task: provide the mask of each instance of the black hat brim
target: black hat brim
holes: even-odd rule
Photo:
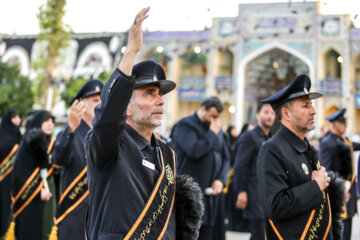
[[[83,98],[84,98],[97,94],[101,94],[101,91],[93,91],[89,92],[82,97]]]
[[[101,91],[93,91],[89,92],[84,95],[80,98],[79,93],[69,102],[70,107],[76,99],[83,99],[90,96],[97,94],[101,94]]]
[[[170,80],[161,80],[155,81],[152,79],[148,79],[146,80],[142,80],[138,82],[135,84],[135,88],[137,88],[143,86],[151,85],[155,85],[159,87],[159,92],[163,95],[164,95],[175,89],[176,85],[176,83]]]
[[[319,98],[323,96],[324,95],[318,92],[313,92],[307,93],[303,92],[299,92],[291,95],[287,98],[282,101],[281,101],[277,103],[272,104],[272,106],[274,110],[278,108],[280,106],[286,102],[288,102],[297,98],[304,97],[308,96],[310,100],[311,100]]]

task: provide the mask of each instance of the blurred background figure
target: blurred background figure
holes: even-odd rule
[[[319,152],[319,159],[322,165],[328,170],[334,171],[339,176],[346,180],[345,189],[345,194],[347,202],[346,206],[346,210],[343,215],[344,221],[343,240],[349,240],[351,236],[352,224],[352,218],[357,212],[357,188],[355,178],[355,172],[354,151],[360,151],[360,143],[351,142],[345,135],[347,124],[347,120],[345,116],[346,108],[344,108],[328,116],[325,119],[331,122],[331,130],[321,142]]]
[[[274,123],[275,118],[275,114],[270,104],[259,104],[256,115],[257,123],[256,127],[243,133],[240,137],[237,146],[234,170],[234,181],[235,193],[237,193],[236,207],[245,211],[242,218],[250,220],[251,240],[265,240],[265,217],[261,199],[259,194],[257,172],[257,156],[264,142],[268,140],[271,136],[270,130]]]
[[[320,129],[321,136],[320,137],[320,138],[318,139],[319,145],[321,141],[329,134],[330,130],[327,126],[323,125]]]
[[[225,199],[225,209],[226,213],[225,215],[226,229],[230,231],[246,232],[250,232],[250,222],[246,219],[243,218],[243,209],[236,208],[235,204],[237,200],[237,192],[234,191],[233,176],[234,172],[233,168],[236,151],[236,147],[238,139],[245,132],[254,128],[254,125],[250,123],[244,123],[241,129],[240,134],[237,134],[236,139],[233,134],[233,139],[230,143],[230,139],[228,142],[228,146],[231,156],[231,162],[230,169],[227,176],[227,184],[224,189]],[[227,131],[227,135],[230,135],[229,132],[236,133],[234,126],[229,126]]]
[[[249,123],[244,123],[242,127],[240,132],[239,137],[245,132],[249,130],[252,130],[255,126],[253,124]]]
[[[4,113],[0,126],[0,240],[3,237],[8,229],[11,219],[11,177],[15,155],[21,140],[21,136],[19,128],[21,120],[19,113],[16,110],[10,109]]]
[[[95,107],[101,102],[100,95],[103,85],[101,81],[94,79],[86,82],[71,101],[68,122],[65,127],[57,136],[52,156],[52,160],[54,164],[61,166],[60,185],[61,196],[54,221],[58,228],[58,239],[79,239],[77,240],[85,239],[85,221],[88,208],[88,191],[87,184],[82,184],[87,181],[87,171],[85,155],[85,138],[88,131],[92,128],[92,124],[95,114]],[[72,192],[77,192],[77,198],[72,197]]]
[[[226,145],[228,147],[230,155],[230,166],[233,166],[236,148],[236,143],[238,136],[239,135],[237,130],[234,126],[230,125],[231,126],[228,126],[225,133],[224,134]]]
[[[54,124],[54,118],[48,111],[40,110],[35,112],[21,143],[15,159],[12,180],[12,193],[14,200],[12,208],[15,221],[15,236],[17,240],[23,240],[36,239],[43,240],[47,239],[50,233],[55,212],[56,206],[54,190],[55,186],[52,174],[54,169],[50,164],[49,156],[51,152],[54,142],[52,135]]]
[[[205,211],[202,221],[202,225],[200,229],[199,240],[220,240],[225,239],[224,210],[222,200],[222,191],[226,183],[230,162],[230,156],[225,141],[224,136],[219,118],[224,109],[223,103],[216,97],[211,97],[204,100],[201,106],[196,110],[194,114],[184,118],[179,121],[174,128],[173,134],[173,143],[174,149],[177,155],[177,166],[178,174],[184,174],[192,176],[200,185],[202,191],[205,193],[204,198]]]

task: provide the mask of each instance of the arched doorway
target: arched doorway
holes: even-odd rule
[[[256,57],[247,64],[245,68],[245,82],[244,119],[245,122],[254,123],[257,108],[260,101],[272,95],[287,85],[298,75],[302,73],[309,75],[309,68],[302,60],[287,52],[278,48],[274,48]]]
[[[278,51],[283,56],[282,59],[291,58],[292,64],[295,60],[296,66],[294,70],[295,74],[300,74],[302,70],[304,73],[308,73],[314,87],[315,76],[314,65],[311,59],[305,55],[298,51],[284,44],[276,42],[270,44],[260,47],[252,52],[248,55],[240,60],[239,65],[236,72],[236,108],[235,119],[236,127],[239,128],[249,119],[254,119],[255,113],[256,111],[257,102],[262,96],[257,94],[247,100],[245,95],[249,96],[251,95],[246,93],[251,90],[247,88],[247,78],[251,75],[246,73],[247,65],[252,62],[259,57],[267,53],[270,53],[274,50]],[[267,72],[274,71],[270,69],[275,67],[281,68],[278,61],[275,65],[273,61],[271,65],[267,66],[267,68],[263,65],[258,67],[262,67],[262,72]],[[272,87],[269,80],[267,87],[272,90]],[[277,88],[281,86],[274,86],[274,93]],[[317,108],[317,104],[315,101],[315,108]],[[267,98],[266,94],[261,94]],[[286,84],[284,80],[284,87]],[[260,72],[260,69],[256,70]],[[256,105],[251,105],[255,103]],[[271,54],[270,55],[271,60]]]

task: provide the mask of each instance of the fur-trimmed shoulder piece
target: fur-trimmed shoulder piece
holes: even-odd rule
[[[46,136],[40,128],[34,128],[30,130],[29,131],[26,135],[25,139],[28,145],[34,150],[40,150],[45,149],[45,151],[47,147],[47,143]]]
[[[343,212],[343,207],[345,204],[345,181],[341,178],[336,176],[334,172],[328,170],[328,174],[331,180],[329,185],[328,190],[331,206],[331,211],[333,223],[333,239],[335,240],[342,239],[343,225],[343,220],[341,216]]]
[[[41,167],[39,168],[44,168],[48,167],[49,161],[47,153],[48,143],[46,135],[44,134],[40,128],[33,128],[26,134],[25,139],[26,142],[30,148],[37,166]]]
[[[193,178],[187,175],[178,175],[176,178],[176,236],[176,240],[197,240],[199,235],[199,231],[201,226],[201,221],[204,211],[203,194],[199,185]]]

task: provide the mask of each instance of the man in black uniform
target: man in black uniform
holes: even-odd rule
[[[311,82],[308,76],[301,74],[286,87],[267,99],[262,100],[262,102],[271,104],[281,124],[279,131],[262,146],[258,158],[258,178],[265,211],[267,239],[284,239],[288,240],[299,239],[332,239],[333,235],[332,226],[332,216],[327,189],[331,180],[325,169],[317,162],[316,152],[305,137],[306,133],[314,129],[314,116],[316,112],[310,100],[323,96],[319,93],[315,92],[310,93]]]
[[[103,85],[100,80],[90,80],[84,84],[77,94],[70,103],[71,107],[69,113],[68,123],[62,131],[58,134],[52,154],[52,159],[53,163],[61,166],[60,187],[61,195],[55,219],[55,223],[58,228],[58,237],[60,240],[65,239],[85,239],[85,222],[88,204],[87,171],[85,156],[85,138],[87,133],[91,128],[95,113],[95,108],[100,102],[100,95]]]
[[[339,176],[346,180],[346,194],[347,198],[346,211],[343,216],[344,220],[344,225],[343,240],[350,240],[351,234],[352,218],[357,211],[357,197],[354,164],[353,151],[360,150],[360,143],[352,143],[349,139],[344,136],[347,125],[345,115],[346,109],[344,108],[326,117],[327,120],[331,122],[331,130],[323,140],[320,145],[319,154],[319,159],[322,165],[328,169],[334,171]]]
[[[217,97],[210,97],[204,101],[199,109],[197,109],[193,115],[181,119],[175,126],[173,132],[173,145],[178,158],[177,170],[179,174],[184,174],[192,176],[199,183],[202,190],[206,195],[204,199],[205,210],[201,227],[199,239],[204,240],[216,239],[215,234],[217,232],[214,227],[220,227],[216,223],[220,209],[221,200],[220,195],[226,182],[227,173],[229,169],[230,161],[230,156],[224,140],[223,134],[221,130],[220,115],[224,108],[222,103]]]
[[[113,73],[104,87],[101,94],[101,103],[95,110],[94,126],[88,133],[86,140],[86,157],[88,168],[89,206],[87,234],[89,240],[150,239],[157,239],[174,240],[176,232],[175,211],[173,211],[175,195],[175,155],[171,148],[164,143],[156,140],[152,130],[161,125],[165,102],[162,96],[173,90],[177,84],[167,79],[163,68],[158,64],[152,61],[144,61],[133,66],[136,57],[142,46],[143,39],[141,26],[143,21],[148,17],[149,8],[145,8],[137,14],[134,22],[129,31],[129,36],[126,50],[117,69]]]
[[[264,212],[259,194],[257,173],[257,157],[261,147],[264,142],[270,138],[270,131],[275,119],[275,114],[270,104],[260,104],[258,108],[256,116],[258,124],[255,128],[244,133],[240,138],[237,144],[237,150],[235,159],[234,180],[235,189],[238,194],[236,205],[237,208],[244,209],[243,217],[251,222],[251,240],[265,240],[265,229]]]

